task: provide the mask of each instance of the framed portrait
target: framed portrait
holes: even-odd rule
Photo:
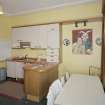
[[[85,54],[89,55],[92,54],[92,49],[93,51],[92,46],[92,29],[82,29],[78,30],[73,30],[72,33],[72,53],[75,54]]]

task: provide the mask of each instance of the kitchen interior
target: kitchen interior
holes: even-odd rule
[[[75,73],[85,74],[89,74],[89,67],[93,65],[99,68],[99,71],[95,70],[94,69],[93,74],[100,75],[101,59],[101,47],[95,44],[95,41],[97,37],[103,37],[101,36],[102,26],[102,15],[101,11],[102,5],[102,1],[100,0],[85,2],[81,3],[77,5],[73,5],[67,6],[69,5],[64,5],[64,7],[52,8],[47,10],[43,10],[32,12],[28,12],[24,10],[25,14],[14,9],[11,5],[15,3],[16,8],[20,2],[16,2],[11,1],[13,2],[4,2],[9,6],[11,7],[6,9],[7,14],[8,15],[1,15],[0,18],[0,28],[1,26],[0,33],[0,50],[1,48],[0,57],[0,74],[4,75],[0,77],[2,82],[9,80],[14,81],[18,83],[22,83],[23,85],[23,90],[25,93],[25,97],[29,100],[35,102],[39,102],[45,97],[52,82],[58,78],[59,77],[65,74],[65,72],[69,72],[70,74]],[[72,30],[85,29],[87,28],[92,29],[93,29],[93,53],[90,55],[76,55],[72,53]],[[68,45],[64,45],[64,39],[68,39],[70,41]],[[23,0],[26,4],[30,3],[29,0]],[[0,0],[4,6],[6,8],[3,0]],[[24,9],[19,5],[20,6],[20,10]],[[54,1],[49,1],[52,2]]]
[[[13,50],[17,49],[20,50],[24,50],[26,51],[31,49],[32,50],[42,50],[42,51],[38,57],[30,57],[27,52],[22,55],[13,56],[12,58],[6,60],[7,72],[7,77],[16,79],[16,81],[23,81],[24,83],[24,87],[27,99],[34,101],[38,101],[38,102],[47,94],[48,90],[49,87],[54,80],[58,78],[58,65],[60,61],[60,25],[56,23],[56,24],[41,25],[27,26],[16,27],[12,27],[12,48]]]

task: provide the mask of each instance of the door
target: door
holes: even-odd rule
[[[17,62],[15,63],[16,67],[16,78],[24,78],[24,72],[23,68],[24,64],[23,62]]]

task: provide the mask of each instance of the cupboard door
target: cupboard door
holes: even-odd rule
[[[48,25],[41,25],[40,28],[39,40],[40,48],[47,48],[47,33]]]
[[[22,42],[30,42],[32,38],[31,39],[32,30],[31,32],[31,27],[24,27],[20,28],[20,33]]]
[[[9,61],[7,61],[7,77],[17,78],[16,77],[16,71],[15,62]]]
[[[20,48],[20,42],[30,42],[30,38],[29,34],[30,36],[29,32],[29,28],[27,27],[24,27],[20,28],[13,28],[12,33],[12,47],[15,48]]]
[[[48,25],[48,31],[47,36],[48,34],[47,39],[47,47],[50,48],[59,48],[60,45],[59,32],[60,34],[59,29],[59,24],[52,24]]]
[[[15,28],[15,30],[13,27],[12,32],[12,47],[15,48],[20,48],[20,43],[18,42],[22,41],[21,37],[20,30],[19,28]]]
[[[13,28],[12,31],[12,40],[16,42],[16,41],[25,42],[30,42],[30,37],[32,33],[31,32],[31,27],[23,27],[19,28]]]
[[[24,72],[23,68],[24,64],[23,62],[17,62],[15,63],[16,67],[16,77],[19,78],[24,78]]]
[[[40,43],[39,39],[40,31],[40,27],[38,26],[34,26],[30,27],[31,29],[30,28],[30,32],[29,37],[30,35],[31,48],[40,48]]]

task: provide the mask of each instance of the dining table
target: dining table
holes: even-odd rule
[[[103,87],[99,77],[98,76],[94,76],[82,74],[71,74],[71,75],[69,79],[65,84],[61,91],[56,98],[54,102],[54,105],[105,105],[105,95]]]

